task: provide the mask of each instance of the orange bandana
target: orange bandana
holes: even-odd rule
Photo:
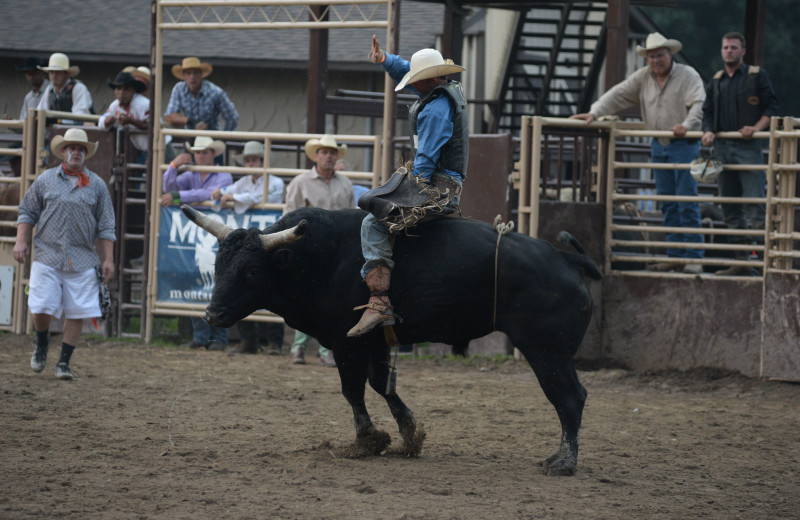
[[[63,165],[62,168],[65,174],[71,176],[78,176],[78,188],[91,185],[88,176],[82,171],[75,173],[70,172],[66,167],[66,165]]]

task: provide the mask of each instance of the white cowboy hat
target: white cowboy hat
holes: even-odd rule
[[[175,77],[180,80],[184,80],[184,70],[189,69],[197,69],[201,70],[203,78],[209,76],[214,69],[210,63],[201,62],[199,58],[195,57],[187,57],[182,60],[182,64],[178,65],[178,64],[172,66],[172,72]]]
[[[86,132],[82,129],[78,128],[71,128],[66,130],[64,136],[58,135],[51,140],[51,151],[56,157],[61,157],[61,150],[68,145],[83,145],[86,149],[86,158],[87,160],[95,154],[98,144],[97,142],[89,142]]]
[[[186,150],[193,152],[201,151],[211,148],[214,152],[214,157],[218,156],[224,152],[226,147],[222,141],[216,140],[206,136],[197,136],[194,141],[194,144],[185,143]]]
[[[45,71],[65,71],[69,72],[70,77],[74,77],[78,75],[80,71],[79,67],[75,66],[70,66],[70,62],[68,56],[62,53],[52,53],[49,59],[49,62],[47,67],[38,66],[39,69]]]
[[[672,39],[667,39],[658,32],[648,34],[644,47],[637,45],[636,47],[636,51],[639,56],[646,57],[648,51],[660,48],[667,48],[673,56],[682,49],[682,44],[680,41]]]
[[[263,159],[264,155],[264,143],[257,141],[249,141],[245,143],[244,149],[242,154],[236,155],[233,156],[233,160],[237,163],[241,165],[246,157],[255,156]]]
[[[345,144],[339,145],[333,137],[332,135],[327,134],[318,139],[314,138],[306,142],[305,149],[306,154],[312,161],[316,161],[315,153],[321,148],[332,148],[337,150],[337,159],[341,159],[346,155],[347,147]]]
[[[400,91],[408,84],[425,79],[433,78],[461,72],[465,70],[464,67],[454,64],[452,60],[444,60],[440,52],[434,49],[427,48],[418,51],[412,55],[410,62],[410,71],[404,76],[396,87],[394,91]]]

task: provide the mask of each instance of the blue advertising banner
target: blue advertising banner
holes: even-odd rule
[[[204,304],[210,301],[214,283],[214,265],[218,244],[217,239],[188,219],[177,206],[161,207],[161,218],[159,231],[157,268],[158,302],[200,303]],[[281,212],[277,210],[250,210],[242,214],[237,214],[230,210],[213,211],[208,208],[195,208],[200,212],[233,228],[248,228],[255,227],[262,230],[274,224],[281,217]]]

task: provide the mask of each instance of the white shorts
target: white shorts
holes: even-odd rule
[[[28,304],[31,314],[47,314],[60,319],[63,311],[65,319],[80,319],[97,317],[101,316],[99,301],[99,284],[95,268],[80,272],[73,272],[61,271],[34,261],[31,267],[29,287]]]

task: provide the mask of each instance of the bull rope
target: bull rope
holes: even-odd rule
[[[501,215],[498,214],[494,219],[493,228],[498,234],[496,245],[495,256],[494,285],[493,325],[493,330],[496,330],[496,323],[497,303],[498,299],[497,295],[498,287],[498,275],[499,253],[499,249],[501,237],[514,229],[514,222],[512,221],[506,224],[502,220]]]

